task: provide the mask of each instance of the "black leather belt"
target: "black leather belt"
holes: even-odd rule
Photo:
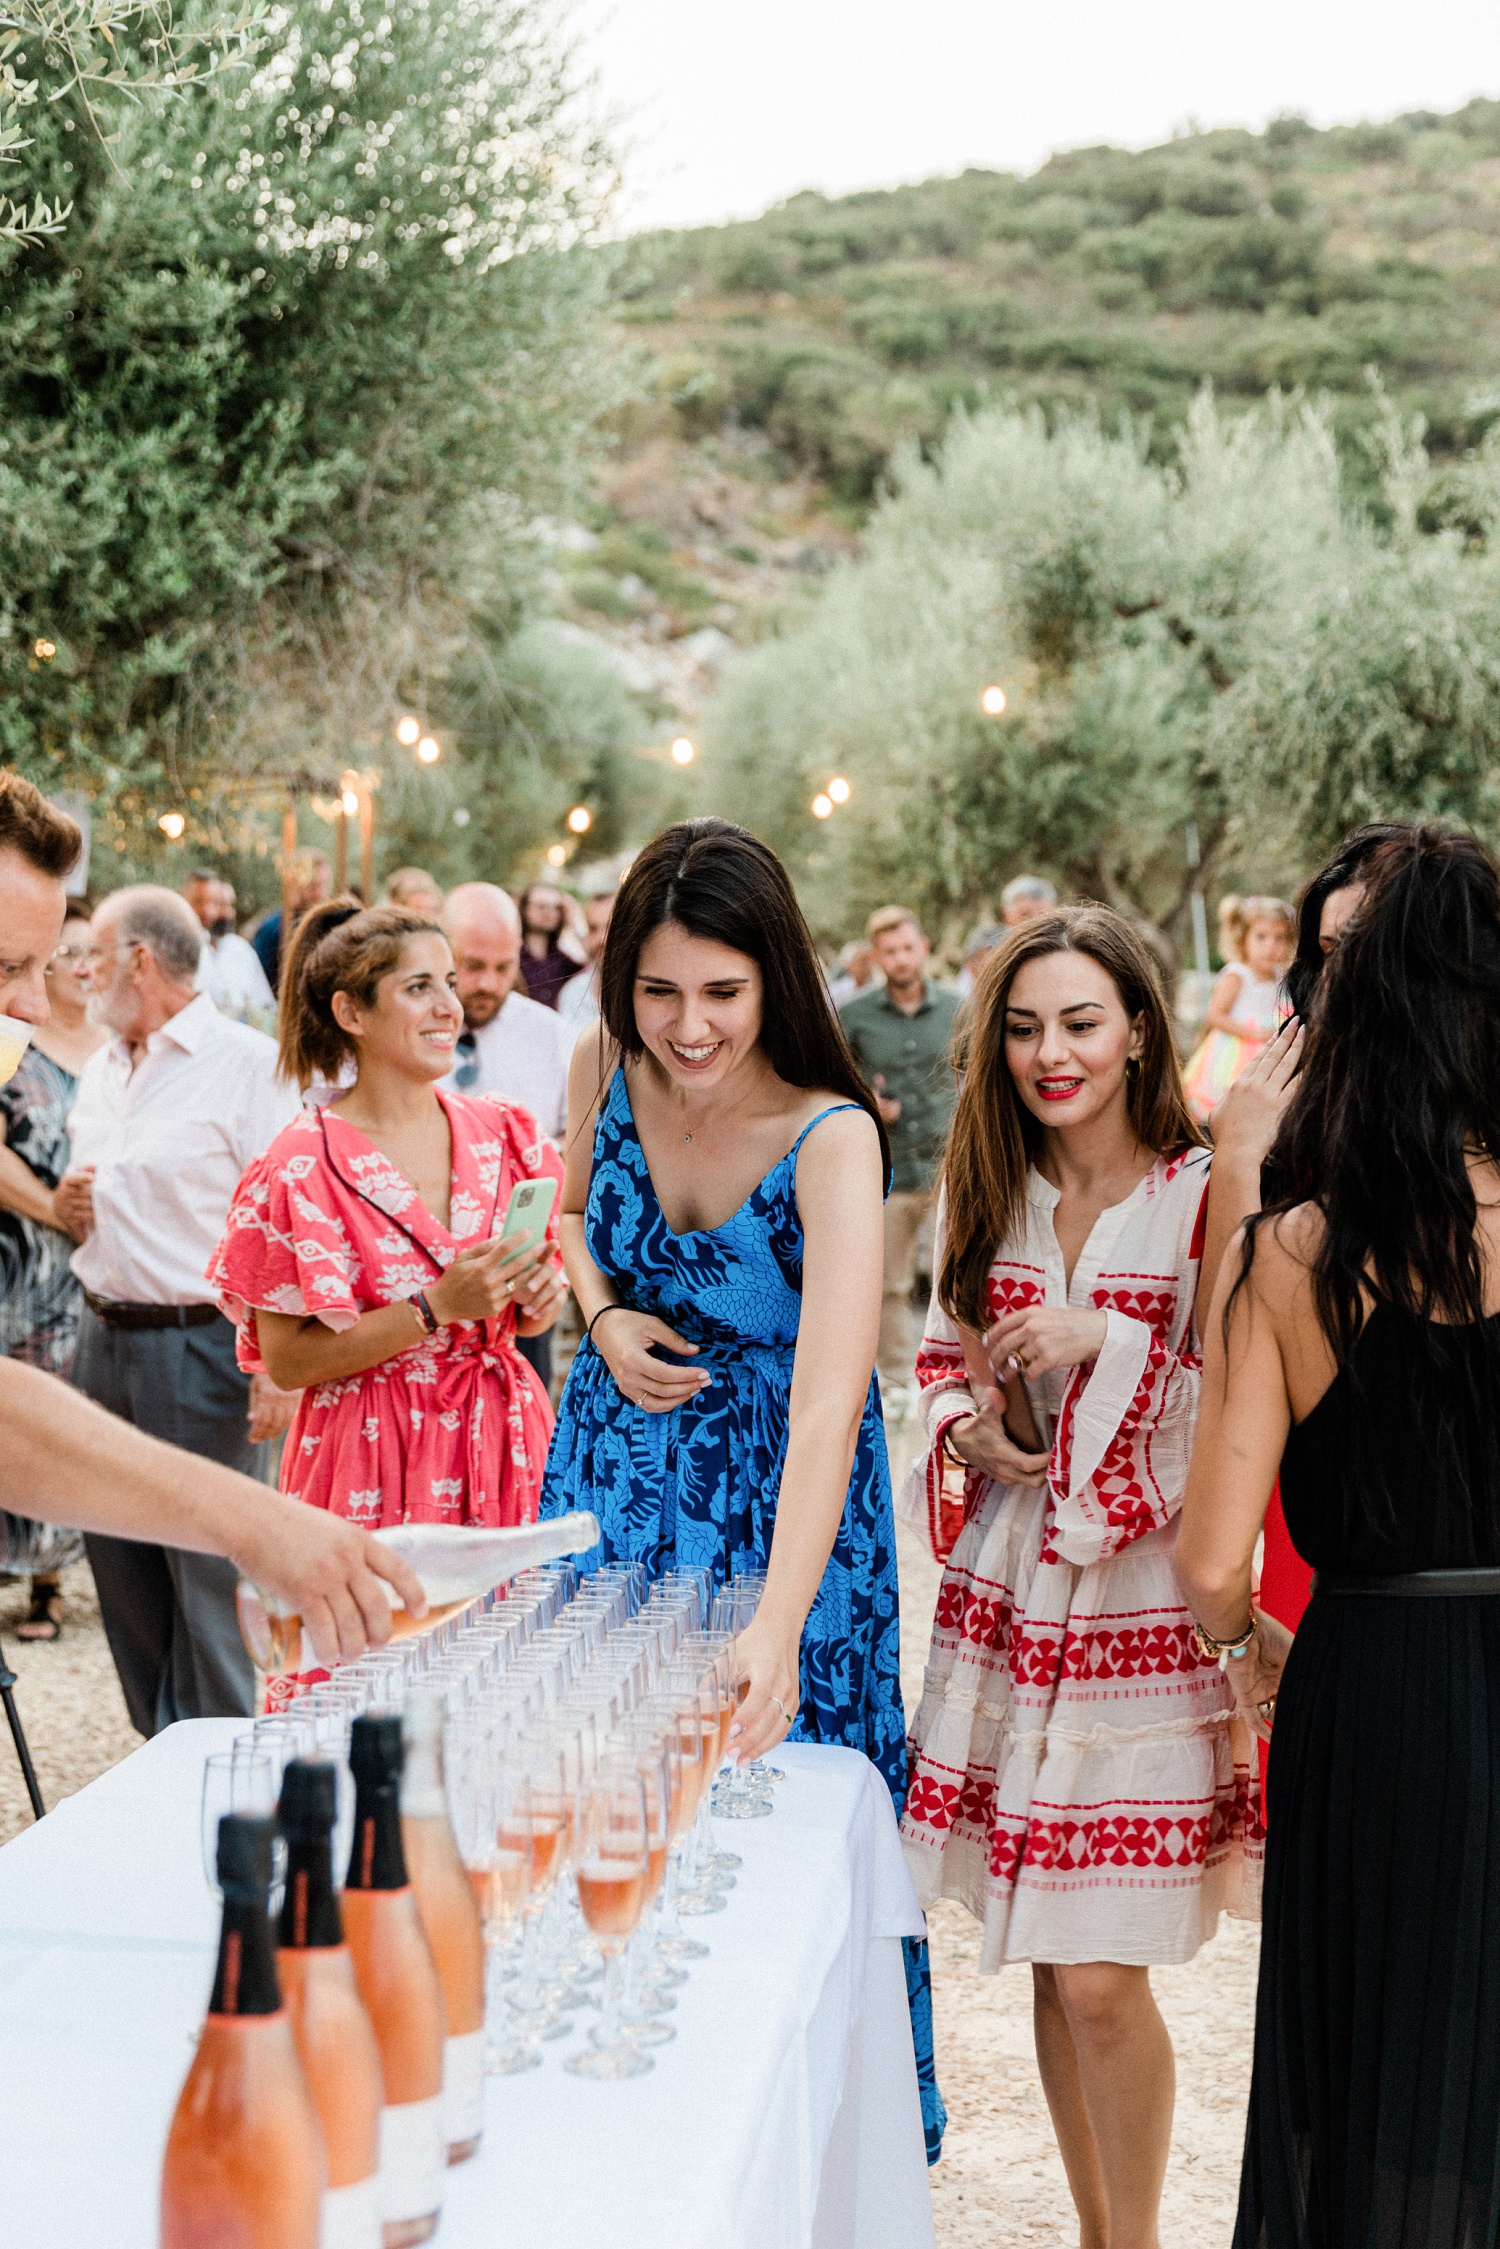
[[[1357,1577],[1314,1573],[1313,1592],[1321,1594],[1354,1595],[1382,1595],[1402,1597],[1451,1597],[1500,1596],[1500,1568],[1433,1570],[1385,1576]]]
[[[115,1329],[141,1331],[194,1328],[212,1323],[223,1317],[216,1304],[160,1305],[145,1303],[117,1302],[98,1298],[85,1288],[83,1292],[84,1301],[90,1311],[103,1323]]]

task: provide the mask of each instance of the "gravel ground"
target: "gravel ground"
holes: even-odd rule
[[[982,1980],[974,1972],[978,1929],[961,1907],[945,1902],[931,1917],[938,2065],[950,2120],[943,2161],[931,2175],[938,2249],[1016,2249],[1029,2242],[1060,2249],[1078,2238],[1035,2067],[1031,2041],[1029,1973],[1019,1966]],[[1164,2249],[1196,2249],[1228,2241],[1232,2226],[1248,2074],[1257,1934],[1243,1924],[1225,1923],[1220,1937],[1185,1968],[1159,1971],[1154,1980],[1178,2055],[1178,2102],[1163,2226]],[[24,1646],[10,1632],[28,1606],[25,1586],[0,1588],[0,1643],[18,1676],[17,1699],[47,1803],[77,1790],[136,1745],[107,1651],[89,1572],[82,1566],[67,1573],[63,1638],[56,1644]],[[904,1679],[909,1708],[919,1690],[939,1572],[913,1539],[901,1536]],[[10,1746],[0,1730],[0,1841],[28,1823],[30,1810]]]

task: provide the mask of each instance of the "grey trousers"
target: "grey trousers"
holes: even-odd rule
[[[238,1628],[235,1610],[236,1567],[222,1558],[90,1533],[86,1543],[110,1647],[134,1727],[147,1738],[181,1718],[252,1715],[255,1691],[254,1669]],[[190,1329],[127,1331],[106,1325],[84,1307],[72,1382],[102,1406],[153,1437],[255,1476],[261,1447],[251,1446],[247,1433],[249,1382],[236,1364],[233,1326],[226,1320]]]

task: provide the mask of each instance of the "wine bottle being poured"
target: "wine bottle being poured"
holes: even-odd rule
[[[526,1569],[595,1547],[601,1535],[597,1518],[584,1510],[536,1523],[509,1527],[409,1524],[378,1530],[372,1535],[406,1559],[422,1583],[429,1606],[419,1619],[396,1607],[392,1615],[393,1638],[426,1631]],[[237,1609],[242,1636],[257,1667],[272,1677],[306,1671],[317,1664],[310,1644],[304,1645],[301,1617],[285,1600],[242,1578],[237,1587]]]
[[[203,2249],[203,2244],[232,2241],[241,2249],[318,2249],[324,2166],[320,2129],[280,1991],[269,1923],[273,1821],[230,1814],[220,1821],[216,1865],[224,1902],[221,1935],[208,2015],[170,2126],[161,2181],[161,2249]]]
[[[321,2249],[381,2249],[382,2225],[379,2192],[379,2143],[383,2072],[374,2031],[360,1997],[332,1880],[331,1839],[336,1810],[336,1773],[333,1764],[298,1760],[286,1766],[278,1814],[288,1853],[285,1897],[279,1924],[277,1966],[294,2036],[323,2134],[327,2179],[323,2205]]]
[[[384,2101],[380,2128],[383,2249],[409,2249],[435,2232],[441,2209],[446,2161],[442,2096],[446,2023],[443,1992],[408,1879],[402,1836],[399,1793],[403,1760],[402,1721],[399,1712],[372,1712],[353,1719],[349,1759],[356,1785],[354,1832],[341,1908],[359,1990],[373,2027],[381,2059]]]

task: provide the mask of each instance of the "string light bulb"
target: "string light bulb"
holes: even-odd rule
[[[849,802],[853,792],[849,780],[837,775],[828,783],[827,794],[835,805],[841,806]]]
[[[834,806],[832,799],[826,794],[820,793],[812,799],[811,810],[815,818],[823,820],[831,816]]]
[[[401,718],[396,727],[397,740],[407,748],[416,744],[421,734],[420,722],[413,716],[407,715]]]
[[[34,653],[37,658],[44,662],[52,660],[56,654],[56,644],[44,637],[38,637],[34,643]]]
[[[587,808],[580,805],[573,808],[567,816],[567,825],[574,834],[583,835],[591,825],[591,814]]]
[[[422,763],[430,765],[436,762],[441,754],[440,744],[433,736],[423,736],[418,742],[416,752],[418,758]]]
[[[560,868],[566,863],[567,855],[567,848],[561,844],[554,844],[547,849],[546,856],[547,863],[554,868]]]
[[[694,744],[686,736],[674,739],[670,746],[670,754],[673,762],[680,766],[686,766],[693,762],[696,754]]]
[[[180,839],[184,834],[186,822],[183,813],[173,811],[162,814],[158,820],[158,827],[167,838],[174,842]]]
[[[981,709],[987,716],[997,717],[1003,714],[1007,706],[1007,700],[1004,690],[999,685],[991,684],[984,689],[980,698]]]
[[[355,818],[359,811],[359,798],[357,792],[351,789],[346,789],[342,792],[341,799],[342,809],[345,816],[349,818]]]

